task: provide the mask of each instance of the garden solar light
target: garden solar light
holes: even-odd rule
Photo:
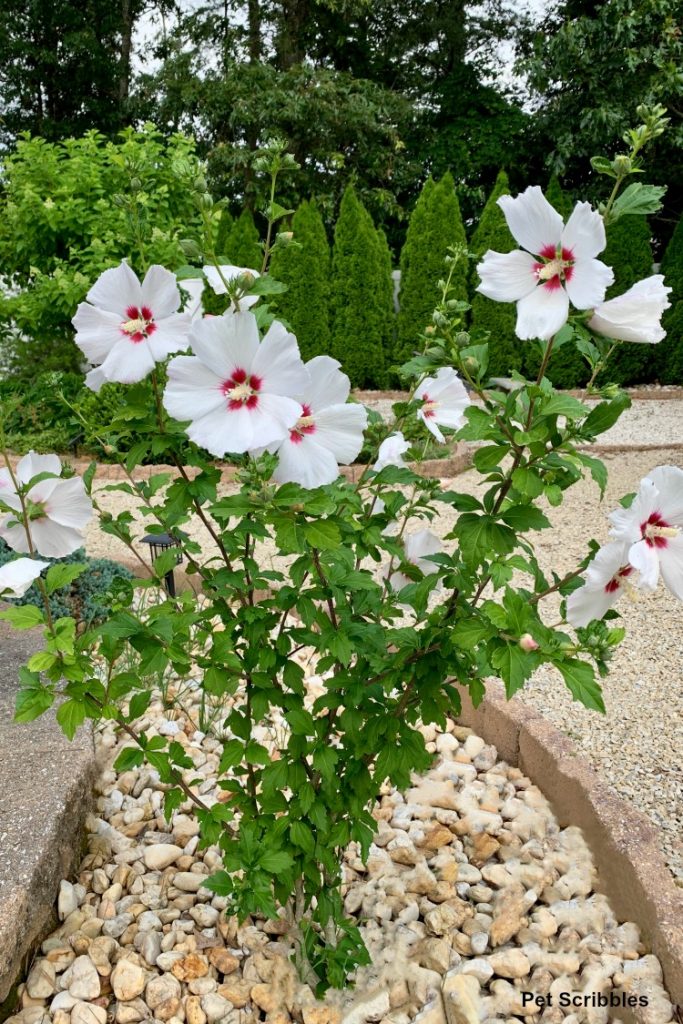
[[[168,533],[160,533],[156,534],[150,534],[142,538],[142,542],[148,544],[150,548],[152,562],[164,551],[172,547],[180,548],[181,542],[178,538]],[[176,589],[174,575],[174,570],[170,569],[165,575],[165,588],[169,596],[176,597]],[[178,550],[176,564],[181,564],[182,560],[182,553]]]

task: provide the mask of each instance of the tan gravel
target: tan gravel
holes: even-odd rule
[[[573,702],[558,673],[541,668],[520,697],[547,716],[565,734],[622,796],[650,816],[658,829],[664,854],[672,871],[683,887],[683,766],[683,608],[663,586],[653,595],[644,595],[636,604],[624,599],[619,606],[628,635],[614,658],[610,675],[603,683],[607,713],[604,717]],[[545,571],[569,572],[585,553],[591,536],[603,543],[609,538],[607,515],[621,496],[637,489],[640,479],[657,464],[683,465],[681,451],[662,449],[658,451],[611,453],[603,457],[610,474],[605,500],[601,505],[597,488],[589,478],[570,489],[561,508],[546,509],[554,528],[537,534],[539,559]],[[646,426],[652,438],[658,406],[667,425],[662,430],[667,439],[683,426],[683,402],[639,402],[629,414],[621,435],[638,444]],[[120,542],[98,531],[96,523],[88,529],[86,544],[89,555],[114,557],[130,564],[130,554]],[[135,511],[135,500],[129,495],[97,490],[102,506],[115,512],[127,507]],[[473,493],[483,489],[476,472],[470,471],[446,482],[446,487]],[[189,532],[207,548],[210,541],[201,523],[192,523]],[[545,620],[550,623],[557,621],[555,598],[548,599]],[[445,535],[453,517],[445,514],[432,529]],[[145,533],[142,521],[136,535]]]

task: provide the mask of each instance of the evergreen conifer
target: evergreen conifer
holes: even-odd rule
[[[650,228],[646,218],[639,216],[625,216],[607,228],[607,249],[597,257],[613,269],[615,277],[614,283],[607,291],[606,298],[609,299],[622,294],[634,284],[652,274],[653,259]],[[623,342],[619,344],[611,357],[606,370],[599,379],[624,385],[646,383],[655,379],[657,375],[657,360],[648,344]]]
[[[386,367],[389,361],[394,319],[388,253],[385,239],[375,229],[371,217],[358,198],[353,187],[349,186],[344,193],[335,230],[332,263],[331,318],[332,333],[330,354],[339,360],[355,388],[383,387],[386,380]]]
[[[518,247],[507,226],[503,212],[497,202],[500,196],[510,193],[507,174],[501,170],[470,241],[470,250],[478,259],[472,264],[471,279],[471,299],[470,328],[474,331],[489,331],[489,375],[494,376],[507,376],[512,369],[521,370],[525,345],[515,336],[516,304],[496,302],[475,291],[480,279],[475,267],[488,249],[503,253],[511,251]]]
[[[665,284],[673,289],[668,297],[671,305],[665,312],[662,323],[668,335],[657,347],[656,360],[659,380],[663,383],[683,385],[683,216],[679,221],[665,251],[661,266],[661,272],[665,278]]]
[[[313,202],[303,201],[292,218],[293,239],[297,244],[274,250],[270,271],[274,278],[288,285],[287,292],[276,296],[276,310],[289,324],[297,337],[304,362],[317,355],[330,354],[330,248],[321,214]]]
[[[218,254],[226,256],[231,264],[260,271],[263,259],[263,255],[259,242],[259,233],[255,225],[252,213],[249,209],[244,209],[225,234],[224,249]]]
[[[419,346],[419,337],[430,323],[433,311],[439,299],[437,284],[447,273],[445,262],[449,246],[466,245],[466,237],[452,176],[448,173],[437,183],[427,180],[410,218],[405,242],[401,255],[401,280],[396,359],[400,362],[409,357]],[[457,266],[452,279],[454,287],[453,297],[467,301],[468,265],[464,258]]]

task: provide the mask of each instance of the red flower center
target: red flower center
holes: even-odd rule
[[[423,415],[427,418],[432,418],[435,416],[435,412],[438,403],[430,398],[427,392],[424,392],[421,397],[424,404],[422,411]]]
[[[243,368],[236,368],[230,378],[221,385],[222,392],[228,399],[228,410],[234,410],[244,408],[253,409],[258,406],[258,395],[262,386],[262,379],[255,375],[250,375]]]
[[[306,435],[310,435],[314,433],[316,428],[311,408],[306,404],[302,404],[302,414],[295,425],[290,432],[290,441],[296,444],[301,443]]]
[[[641,535],[649,547],[664,548],[667,546],[669,537],[675,536],[676,532],[659,512],[653,512],[645,522],[641,523]]]
[[[629,565],[624,567],[618,571],[606,585],[604,589],[608,593],[613,593],[621,588],[623,584],[623,580],[633,573],[633,567]]]
[[[127,321],[122,322],[120,326],[121,332],[131,341],[136,344],[144,341],[152,335],[158,326],[154,321],[153,314],[150,308],[146,306],[139,307],[133,306],[129,306],[126,310]]]
[[[558,249],[552,245],[547,245],[542,248],[539,254],[543,261],[535,264],[533,268],[539,284],[549,290],[554,291],[560,288],[563,283],[571,279],[575,262],[572,250],[564,248]]]

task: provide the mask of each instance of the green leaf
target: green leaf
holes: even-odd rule
[[[315,841],[312,831],[308,825],[301,821],[295,821],[290,826],[289,832],[292,843],[301,849],[310,856],[313,856],[315,849]]]
[[[614,221],[625,215],[639,215],[644,216],[653,214],[659,211],[662,205],[661,201],[667,190],[666,186],[657,186],[635,181],[627,187],[615,201],[610,212],[610,219]]]
[[[536,530],[550,527],[551,523],[541,510],[532,505],[513,505],[505,510],[502,514],[501,518],[514,530],[520,532],[524,532],[528,530]]]
[[[329,781],[335,774],[335,767],[339,758],[339,753],[334,747],[323,747],[315,750],[313,754],[313,767],[318,772],[325,781]]]
[[[294,735],[315,735],[315,724],[312,714],[303,708],[294,708],[286,713],[285,717],[290,726],[291,730]]]
[[[496,649],[491,656],[491,662],[498,672],[505,685],[506,694],[509,699],[520,689],[538,666],[540,662],[537,652],[524,652],[517,643],[510,643]]]
[[[501,445],[484,446],[476,450],[473,456],[473,462],[476,468],[482,473],[488,473],[497,467],[509,450]]]
[[[482,640],[490,634],[490,627],[485,623],[475,618],[469,618],[459,621],[455,626],[452,633],[452,637],[455,643],[460,647],[466,649],[472,649]]]
[[[591,167],[598,173],[603,174],[615,179],[617,178],[617,174],[610,160],[604,157],[598,156],[593,156],[590,160]]]
[[[525,467],[519,467],[512,472],[512,482],[515,489],[525,496],[532,498],[538,497],[543,491],[544,487],[542,479],[535,470]]]
[[[304,535],[308,543],[313,547],[320,550],[334,549],[340,546],[341,542],[341,535],[339,529],[335,524],[322,520],[306,523],[303,528]]]
[[[631,399],[625,392],[621,392],[613,400],[600,402],[590,413],[582,425],[581,432],[583,436],[596,436],[603,433],[615,424],[624,411],[631,406]]]
[[[28,670],[36,672],[47,671],[53,667],[57,661],[57,657],[48,651],[41,651],[32,656],[27,663]]]
[[[84,705],[76,700],[68,699],[59,706],[56,713],[56,718],[62,730],[69,740],[72,740],[77,730],[85,720],[86,715]]]
[[[119,754],[115,761],[113,766],[115,770],[121,772],[142,765],[144,758],[144,754],[141,748],[135,747],[125,747]]]
[[[33,605],[23,605],[25,606],[12,607],[0,612],[0,620],[8,621],[14,628],[21,630],[30,629],[45,623],[44,613],[37,607]]]
[[[151,691],[142,691],[135,694],[131,699],[129,705],[129,719],[132,720],[139,718],[144,714],[150,704],[152,695]]]
[[[222,870],[210,876],[202,882],[202,886],[220,896],[230,896],[234,888],[232,880],[228,872]]]
[[[288,852],[281,850],[276,851],[267,851],[262,854],[259,860],[259,866],[264,870],[272,874],[278,874],[288,871],[292,868],[294,862],[292,857]]]
[[[599,488],[601,498],[603,498],[608,480],[608,473],[607,468],[603,462],[582,452],[575,453],[582,463],[589,468],[592,478]]]
[[[173,814],[180,806],[185,798],[183,791],[178,787],[167,790],[164,796],[164,817],[169,822]]]
[[[555,393],[550,398],[542,407],[541,411],[542,415],[553,415],[564,416],[570,419],[581,419],[587,415],[591,411],[588,407],[575,398],[567,394]]]
[[[570,659],[556,662],[556,666],[561,673],[574,698],[588,708],[605,713],[605,707],[600,686],[596,680],[594,670],[591,665],[586,662],[576,659]]]
[[[474,513],[464,513],[459,517],[452,534],[459,539],[462,554],[468,561],[475,560],[480,560],[493,554],[508,554],[513,550],[516,543],[515,533],[508,527],[498,522],[492,517],[488,515],[478,515]]]

